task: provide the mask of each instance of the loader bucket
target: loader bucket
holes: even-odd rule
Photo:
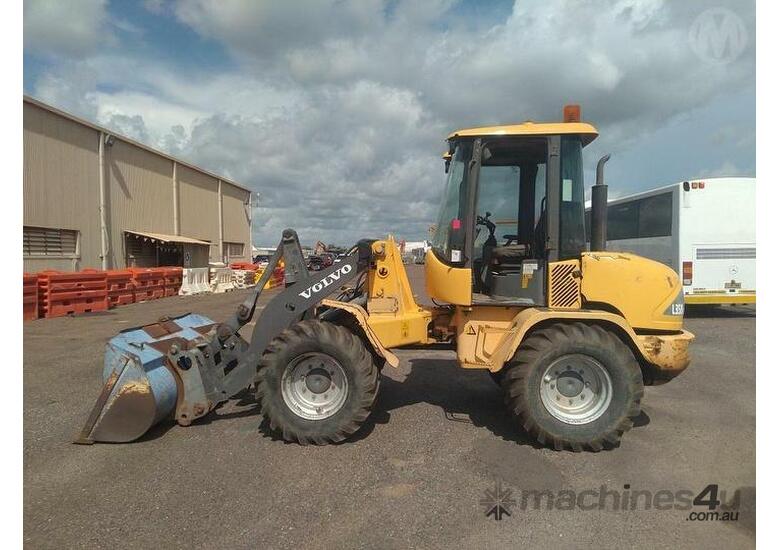
[[[210,319],[196,314],[188,314],[178,318],[124,331],[110,340],[106,347],[103,375],[104,386],[84,427],[74,442],[81,444],[90,444],[96,442],[128,442],[137,439],[162,420],[172,416],[177,402],[177,378],[166,363],[166,353],[173,343],[180,344],[203,338],[205,333],[215,324]]]

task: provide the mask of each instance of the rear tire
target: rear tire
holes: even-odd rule
[[[631,350],[614,334],[599,326],[580,323],[554,325],[532,333],[519,347],[512,361],[503,368],[506,373],[502,383],[506,403],[516,423],[541,444],[560,450],[580,451],[584,449],[595,451],[618,446],[622,435],[633,426],[633,418],[640,413],[640,402],[644,392],[641,370]]]
[[[378,393],[379,373],[372,356],[359,337],[344,327],[317,320],[307,320],[298,323],[283,332],[270,343],[262,358],[256,379],[257,397],[261,405],[263,415],[268,421],[272,431],[280,434],[286,440],[306,444],[324,444],[341,442],[356,432],[369,415]]]

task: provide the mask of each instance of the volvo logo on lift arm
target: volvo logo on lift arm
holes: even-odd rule
[[[317,294],[340,279],[342,275],[346,275],[352,271],[352,267],[349,263],[345,265],[333,273],[327,276],[300,293],[298,295],[306,299],[311,298],[312,294]]]

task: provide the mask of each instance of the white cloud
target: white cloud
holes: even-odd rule
[[[740,176],[744,175],[745,171],[738,168],[734,162],[730,160],[724,160],[721,164],[716,167],[708,168],[704,169],[694,176],[693,180],[697,178],[718,177]]]
[[[113,112],[102,116],[98,119],[101,123],[110,128],[114,129],[117,133],[131,138],[142,143],[150,143],[149,133],[143,118],[139,115],[135,115],[131,116]]]
[[[435,213],[443,172],[440,158],[446,134],[460,127],[526,120],[558,120],[563,103],[581,102],[585,119],[596,122],[604,136],[587,150],[588,169],[606,149],[615,153],[612,166],[635,144],[658,134],[662,128],[726,94],[741,93],[755,84],[753,43],[740,58],[725,68],[706,65],[688,48],[687,28],[701,9],[693,3],[653,0],[584,3],[559,0],[535,3],[518,2],[504,21],[485,22],[461,18],[454,2],[326,0],[301,3],[188,0],[174,4],[171,15],[206,38],[222,44],[236,59],[237,69],[204,68],[183,73],[178,65],[115,51],[95,53],[76,63],[61,63],[40,77],[34,89],[45,100],[104,122],[252,187],[262,194],[262,208],[255,210],[256,243],[273,244],[284,227],[297,227],[304,241],[323,240],[347,243],[363,236],[380,236],[389,232],[414,240],[424,238]],[[748,158],[755,144],[745,137],[745,125],[723,124],[707,138],[686,147],[680,170],[693,166],[731,169],[706,148],[708,143],[739,143],[738,153]],[[662,142],[651,158],[635,152],[636,165],[622,168],[623,175],[658,171],[658,155],[677,155],[677,149],[664,152]],[[753,29],[753,4],[733,2],[732,7]],[[166,6],[148,1],[147,10],[168,14]],[[751,170],[751,161],[735,157],[735,165]]]
[[[143,0],[143,5],[146,10],[154,14],[159,15],[164,13],[166,8],[165,0]]]
[[[38,98],[61,109],[81,117],[94,120],[97,116],[96,88],[97,84],[97,75],[88,68],[82,65],[68,63],[65,71],[48,71],[40,77],[36,84],[34,95]]]
[[[94,94],[96,109],[96,118],[98,122],[107,123],[113,116],[134,117],[139,117],[149,132],[149,136],[156,141],[169,132],[171,128],[185,122],[184,129],[189,129],[196,119],[205,115],[205,112],[175,103],[144,93],[122,91],[113,93],[101,92]]]
[[[105,25],[107,21],[106,0],[24,0],[24,46],[26,51],[49,55],[77,57],[91,53],[107,38]]]
[[[335,37],[346,37],[367,32],[371,29],[381,30],[384,4],[379,0],[299,0],[295,2],[246,2],[239,0],[187,0],[177,2],[175,10],[178,19],[204,35],[224,42],[236,52],[257,58],[268,58],[288,48],[300,48],[320,44]]]

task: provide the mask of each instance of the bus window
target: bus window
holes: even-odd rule
[[[670,192],[608,206],[608,240],[620,240],[672,236],[673,204],[673,194]],[[591,212],[590,207],[585,213],[585,228],[588,242],[591,237]]]
[[[664,193],[639,200],[639,214],[638,233],[640,238],[668,236],[672,236],[672,193]]]
[[[633,239],[638,237],[638,203],[634,201],[631,202],[613,205],[608,207],[607,240]]]

